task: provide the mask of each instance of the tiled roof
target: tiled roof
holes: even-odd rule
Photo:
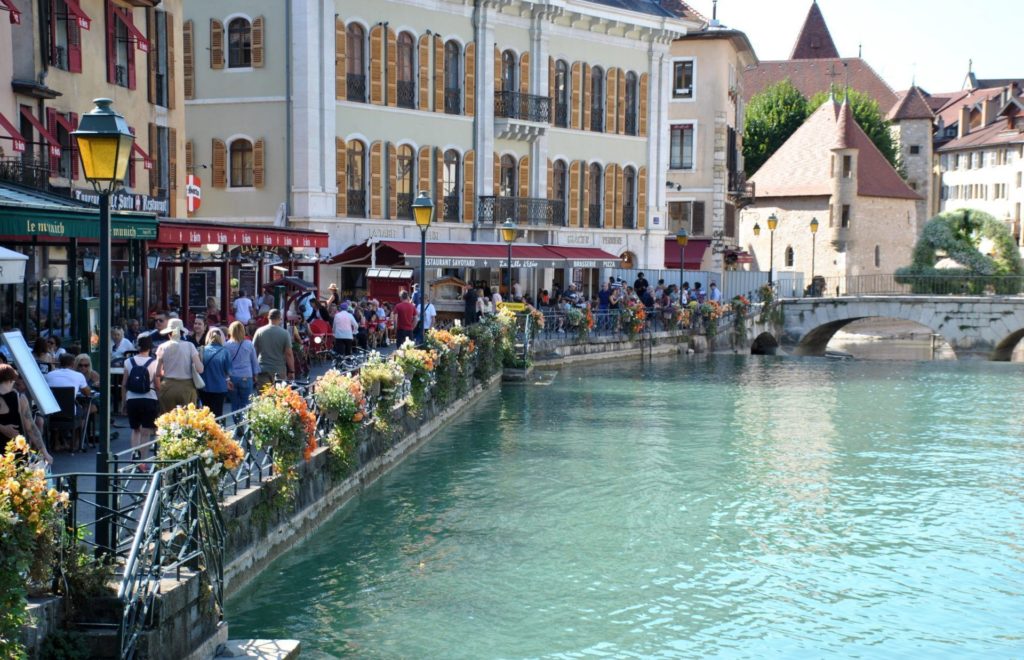
[[[656,0],[586,0],[589,2],[635,12],[665,17],[675,17],[676,15],[662,8]]]
[[[809,10],[803,26],[795,44],[790,59],[833,59],[838,58],[839,54],[823,16],[815,0]]]
[[[984,127],[971,130],[968,134],[952,140],[937,150],[943,152],[997,145],[1024,143],[1024,128],[1016,128],[1016,123],[1024,113],[1020,102],[1015,103],[1011,101],[996,120]]]
[[[994,101],[1003,91],[1003,87],[983,88],[964,91],[953,96],[935,114],[944,127],[959,124],[960,110],[964,105],[971,106],[980,103],[986,98]]]
[[[674,16],[682,18],[701,21],[706,23],[707,19],[701,14],[694,9],[687,3],[682,0],[660,0],[660,4],[661,8],[669,12]]]
[[[907,185],[853,119],[849,104],[833,102],[823,103],[752,177],[757,198],[819,196],[830,196],[834,187],[830,171],[833,148],[858,148],[857,169],[858,196],[920,200],[920,196]]]
[[[771,61],[762,61],[757,66],[747,68],[743,73],[743,89],[747,100],[767,87],[787,79],[808,98],[821,91],[828,91],[832,82],[840,89],[846,85],[848,75],[849,87],[867,94],[878,102],[884,113],[897,102],[897,95],[874,70],[861,58],[832,58]],[[834,68],[836,75],[831,77]]]
[[[925,119],[930,120],[934,119],[934,113],[928,101],[924,96],[920,88],[914,86],[902,94],[900,99],[892,108],[887,116],[888,121],[893,121],[919,119]]]

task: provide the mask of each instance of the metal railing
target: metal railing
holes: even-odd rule
[[[50,170],[49,165],[41,160],[24,160],[19,157],[0,159],[0,181],[12,183],[23,186],[45,191],[52,190],[49,184]]]
[[[396,214],[398,219],[413,219],[412,209],[413,193],[396,193],[397,205]]]
[[[561,200],[555,200],[538,198],[479,196],[478,201],[477,221],[481,224],[499,224],[510,218],[519,225],[566,226],[565,202]]]
[[[511,91],[500,91],[495,93],[495,101],[494,108],[496,117],[546,123],[550,122],[551,108],[551,97],[534,95]]]
[[[366,91],[366,76],[362,75],[350,73],[346,75],[346,100],[365,103],[367,98]]]
[[[1024,277],[1016,276],[943,274],[939,275],[916,275],[874,274],[872,275],[840,276],[831,277],[815,276],[804,292],[804,296],[819,297],[909,295],[933,296],[938,295],[962,296],[1017,295],[1024,292]]]
[[[398,107],[412,109],[416,109],[416,85],[415,81],[397,80],[397,98],[396,100]]]
[[[366,217],[366,195],[364,190],[355,190],[349,189],[347,192],[347,215],[350,217]]]
[[[442,220],[448,222],[458,222],[460,219],[459,210],[460,212],[460,196],[457,194],[453,195],[447,195],[442,198]]]
[[[461,114],[461,104],[462,98],[461,93],[461,89],[457,88],[446,88],[444,94],[444,110],[446,114],[450,114],[457,115]]]
[[[591,121],[590,130],[594,132],[604,132],[604,108],[600,105],[592,105],[591,110]]]
[[[622,209],[622,227],[628,229],[636,229],[636,208],[631,204],[625,204]]]
[[[568,106],[563,103],[555,103],[554,122],[554,126],[564,128],[568,127]]]
[[[637,125],[637,116],[635,111],[627,110],[625,116],[625,134],[635,136],[638,134]]]
[[[589,212],[588,225],[591,228],[600,228],[604,226],[602,210],[602,204],[590,204],[588,208]]]
[[[543,327],[534,326],[533,336],[544,340],[568,343],[578,343],[583,340],[605,337],[623,339],[630,336],[629,317],[624,309],[592,310],[593,327],[585,330],[581,327],[581,323],[590,324],[583,309],[578,314],[550,308],[541,310],[544,317]],[[690,313],[688,323],[681,324],[672,319],[672,310],[663,310],[659,305],[646,309],[646,317],[641,328],[631,336],[635,338],[645,333],[658,332],[681,332],[704,335],[708,329],[704,317],[697,313]],[[718,321],[718,328],[723,329],[734,322],[734,315],[730,312],[723,315]]]

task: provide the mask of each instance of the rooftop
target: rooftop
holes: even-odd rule
[[[815,0],[809,10],[803,26],[790,56],[790,60],[805,59],[831,59],[838,58],[839,54],[820,9]]]

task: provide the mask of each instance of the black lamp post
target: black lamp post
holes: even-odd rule
[[[417,325],[417,335],[421,343],[424,338],[424,315],[426,291],[425,276],[426,244],[426,236],[433,217],[434,205],[427,191],[421,191],[411,205],[415,223],[419,227],[421,234],[419,317]]]
[[[769,216],[767,223],[770,233],[770,265],[768,282],[769,286],[773,286],[773,277],[774,271],[773,267],[774,251],[774,232],[778,224],[778,218],[774,213]]]
[[[516,239],[518,234],[516,225],[511,218],[507,218],[506,222],[501,226],[501,233],[503,240],[507,243],[508,249],[508,257],[507,268],[508,272],[507,287],[507,293],[508,301],[511,302],[512,298],[512,246]]]
[[[816,236],[819,226],[819,221],[814,217],[809,224],[812,235],[812,269],[811,273],[812,285],[813,286],[815,271],[815,258]]]
[[[85,178],[92,184],[99,196],[99,244],[98,289],[100,304],[99,351],[100,399],[98,407],[97,423],[100,442],[96,455],[97,486],[96,541],[98,546],[112,552],[114,548],[110,483],[111,458],[110,447],[111,377],[111,344],[110,340],[112,291],[111,274],[111,237],[110,194],[120,187],[125,177],[134,139],[126,120],[112,109],[110,98],[94,99],[95,108],[82,116],[78,129],[72,133],[77,143]]]
[[[685,247],[688,243],[688,233],[685,228],[681,227],[676,234],[676,240],[680,250],[680,291],[682,291],[682,287],[685,268]]]

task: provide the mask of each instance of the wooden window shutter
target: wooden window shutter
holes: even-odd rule
[[[225,141],[214,138],[212,141],[212,167],[213,171],[212,176],[212,186],[216,188],[225,188],[227,182],[226,177],[227,161],[226,146]]]
[[[500,193],[500,178],[501,174],[500,163],[500,158],[498,154],[494,152],[493,157],[493,195],[497,197]]]
[[[463,158],[463,221],[466,223],[472,223],[475,218],[476,203],[475,190],[475,154],[473,150],[467,150]]]
[[[265,184],[265,141],[262,137],[254,141],[253,156],[254,165],[253,178],[253,184],[255,188],[263,188]]]
[[[195,89],[194,53],[193,30],[193,20],[186,20],[183,25],[183,54],[184,94],[186,99],[194,99]]]
[[[578,226],[580,222],[580,187],[581,161],[573,161],[569,168],[569,179],[568,183],[569,195],[569,222],[569,226]]]
[[[445,71],[444,52],[444,43],[439,35],[434,35],[434,111],[443,113],[445,109],[444,106],[444,75]]]
[[[383,145],[381,141],[375,141],[370,148],[370,216],[373,218],[382,218],[382,212],[383,190],[382,169]]]
[[[530,172],[530,160],[529,156],[524,156],[519,160],[518,175],[518,196],[522,198],[528,198],[530,190],[529,184]]]
[[[604,173],[604,211],[603,226],[606,228],[614,228],[616,225],[615,218],[616,220],[615,204],[616,190],[615,186],[616,180],[616,166],[613,164],[606,166]]]
[[[70,139],[70,145],[71,177],[72,181],[77,180],[79,175],[79,171],[80,157],[77,142],[72,136]],[[68,122],[73,130],[77,130],[79,122],[79,115],[73,112],[68,114]]]
[[[626,72],[620,69],[618,72],[618,112],[616,132],[620,134],[625,134],[626,93]]]
[[[383,51],[384,43],[384,28],[379,24],[370,29],[370,47],[370,103],[379,105],[383,103],[384,65]]]
[[[547,185],[547,199],[554,199],[553,194],[554,194],[553,185],[553,162],[551,159],[547,159],[546,177]]]
[[[523,94],[530,94],[530,52],[523,52],[520,57],[520,61],[519,65],[520,70],[519,91]]]
[[[421,191],[429,193],[430,185],[431,147],[420,147],[418,154],[417,171],[417,193]]]
[[[439,148],[434,148],[434,189],[435,211],[435,218],[443,220],[444,212],[443,169],[444,165],[443,158],[443,150]]]
[[[168,88],[167,101],[167,109],[173,109],[176,107],[176,78],[175,74],[176,54],[176,49],[174,39],[174,17],[171,13],[166,13],[166,19],[167,27],[166,31],[168,72],[167,84]]]
[[[581,227],[588,227],[590,222],[590,202],[591,198],[590,191],[590,172],[585,162],[580,161],[581,165],[582,190],[581,209]]]
[[[615,210],[615,228],[622,228],[624,218],[623,209],[624,199],[623,201],[624,189],[624,169],[620,166],[616,164],[616,191],[614,204]],[[632,200],[627,201],[632,202]]]
[[[646,227],[647,211],[647,167],[642,167],[638,169],[637,180],[637,229],[643,229]]]
[[[502,82],[502,55],[496,44],[494,50],[493,70],[494,74],[494,79],[493,77],[495,91],[510,91],[500,89]]]
[[[192,174],[194,170],[193,151],[193,142],[189,139],[185,144],[185,167],[187,175]]]
[[[148,53],[147,80],[147,99],[150,104],[156,104],[157,98],[157,90],[158,54],[159,49],[152,44],[155,47],[151,47]],[[145,12],[147,27],[147,35],[152,39],[157,35],[156,18],[156,10],[148,7]],[[168,62],[174,62],[169,57]]]
[[[150,196],[155,198],[159,196],[159,172],[162,161],[159,146],[159,142],[158,138],[159,134],[158,128],[156,124],[150,123],[148,127],[149,148],[148,153],[154,161],[153,167],[149,171],[149,178]]]
[[[465,114],[468,116],[474,116],[475,112],[475,66],[476,62],[475,53],[476,48],[474,43],[469,43],[465,49],[464,93],[465,99]]]
[[[178,188],[177,177],[177,142],[176,129],[172,128],[168,128],[168,173],[169,189],[167,193],[167,198],[169,202],[169,217],[176,217],[177,213],[177,192]]]
[[[117,84],[117,18],[115,13],[115,9],[112,3],[106,2],[106,46],[107,68],[107,82],[111,84]],[[56,26],[55,20],[52,25]]]
[[[137,50],[133,41],[130,39],[127,49],[127,61],[128,89],[133,90],[137,89],[136,51]],[[133,25],[132,20],[132,15],[131,10],[125,10],[122,20],[127,25]]]
[[[56,136],[57,132],[57,128],[56,109],[52,108],[46,108],[46,127],[52,136]],[[60,172],[60,156],[55,156],[51,154],[49,157],[49,167],[51,176],[59,176]]]
[[[397,65],[397,37],[395,31],[387,27],[386,36],[386,44],[387,56],[386,60],[387,68],[387,105],[394,108],[397,104],[397,80],[398,76]]]
[[[581,129],[581,115],[580,111],[582,84],[582,64],[579,62],[574,62],[571,69],[571,101],[570,124],[571,128],[576,129]]]
[[[556,73],[555,60],[549,56],[548,67],[548,86],[549,108],[549,117],[550,123],[555,124],[555,93]]]
[[[430,41],[431,37],[427,35],[422,35],[419,39],[418,51],[419,65],[419,110],[429,110],[430,96]]]
[[[393,143],[389,143],[387,148],[388,164],[388,217],[392,219],[397,218],[397,213],[398,201],[397,197],[398,193],[397,180],[397,150]]]
[[[606,83],[605,124],[604,128],[606,133],[613,133],[617,132],[616,127],[617,107],[618,73],[618,68],[612,68],[608,70]]]
[[[640,76],[639,85],[639,119],[638,124],[639,128],[638,132],[640,137],[646,137],[648,129],[648,93],[649,75],[645,73]]]
[[[265,24],[265,20],[263,16],[259,16],[253,19],[251,30],[251,66],[254,68],[263,68],[265,60],[264,54],[265,48],[264,28]]]
[[[335,93],[336,99],[343,100],[347,98],[347,28],[343,19],[339,17],[335,17]],[[338,214],[341,215],[340,209]]]
[[[584,63],[582,70],[582,81],[583,85],[582,106],[582,126],[583,130],[590,130],[592,124],[591,120],[592,110],[592,77],[591,75],[592,67]]]
[[[82,58],[81,29],[76,21],[68,21],[67,49],[68,67],[68,72],[78,73],[82,73]]]
[[[223,69],[225,64],[224,57],[224,28],[222,23],[215,19],[210,19],[210,67],[213,69]]]
[[[337,188],[336,199],[336,214],[339,216],[347,216],[347,150],[345,140],[336,136],[336,184]]]

